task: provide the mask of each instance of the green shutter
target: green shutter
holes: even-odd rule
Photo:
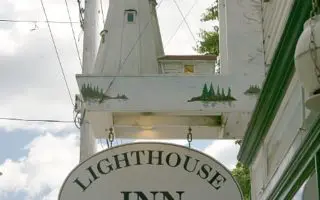
[[[134,14],[132,13],[128,13],[127,16],[127,21],[130,22],[134,22]]]

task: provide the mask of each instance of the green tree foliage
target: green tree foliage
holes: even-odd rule
[[[219,34],[217,29],[212,31],[200,30],[199,37],[200,35],[200,41],[199,39],[198,43],[194,49],[199,53],[207,55],[211,54],[212,55],[218,55],[219,53]],[[206,9],[206,10],[202,15],[201,21],[205,22],[218,20],[218,2],[217,2],[213,4],[213,5]]]
[[[201,30],[201,32],[199,35],[201,39],[200,40],[195,49],[199,53],[207,55],[218,55],[219,53],[219,36],[218,32],[213,31],[209,31]]]
[[[205,22],[209,21],[218,20],[218,2],[215,2],[215,3],[205,10],[205,11],[202,15],[201,21]]]
[[[232,170],[232,174],[235,178],[239,184],[242,190],[243,194],[245,200],[249,200],[250,198],[251,185],[250,184],[250,172],[248,168],[239,162],[238,162],[236,166],[237,167]]]

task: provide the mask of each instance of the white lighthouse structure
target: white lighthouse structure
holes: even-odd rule
[[[243,135],[260,90],[259,86],[264,78],[263,56],[257,52],[261,43],[260,33],[261,25],[256,21],[245,21],[244,12],[252,10],[254,6],[238,6],[238,10],[232,7],[232,13],[224,6],[220,6],[221,13],[226,13],[221,19],[225,24],[223,30],[231,30],[226,20],[230,21],[230,26],[239,25],[238,29],[247,30],[246,34],[236,36],[232,35],[223,41],[221,45],[222,55],[228,50],[230,56],[222,56],[222,63],[234,64],[230,66],[221,66],[223,74],[215,74],[216,55],[165,55],[163,48],[156,8],[157,2],[153,0],[110,0],[108,13],[105,24],[100,33],[100,43],[95,61],[89,72],[77,75],[77,80],[81,94],[77,106],[82,117],[82,121],[87,123],[90,131],[82,131],[81,136],[86,139],[81,140],[82,159],[88,156],[88,152],[94,152],[94,146],[92,141],[96,138],[107,138],[111,129],[117,138],[144,139],[184,139],[191,128],[194,139],[240,139]],[[232,51],[233,45],[243,45],[245,50],[254,56],[254,60],[244,52],[238,53]],[[96,1],[86,2],[92,6]],[[244,42],[249,36],[251,38],[250,42]],[[220,34],[226,34],[222,30]]]
[[[157,17],[155,0],[146,1],[136,0],[131,1],[115,0],[111,0],[109,4],[109,9],[107,17],[107,21],[102,32],[102,39],[97,59],[94,70],[94,73],[100,73],[106,75],[130,75],[153,74],[158,74],[159,70],[157,58],[163,56],[164,52]]]
[[[292,199],[299,187],[305,199],[316,197],[319,192],[320,176],[319,113],[305,108],[305,88],[301,88],[297,73],[294,69],[294,55],[296,44],[302,31],[308,35],[305,46],[310,48],[313,57],[316,49],[315,29],[319,23],[319,16],[313,16],[310,24],[305,22],[311,13],[319,15],[319,4],[314,0],[294,0],[272,1],[245,0],[237,1],[219,0],[220,74],[215,74],[216,55],[168,55],[164,53],[156,10],[157,0],[110,0],[108,13],[104,26],[99,27],[100,0],[87,0],[85,8],[83,73],[76,76],[80,91],[76,103],[76,110],[81,116],[80,164],[68,175],[59,199],[96,199],[113,194],[117,200],[121,195],[124,200],[135,199],[156,199],[158,188],[174,188],[178,185],[178,190],[160,192],[160,199],[182,199],[182,186],[188,186],[185,195],[190,195],[186,199],[204,199],[214,197],[218,199],[243,199],[240,189],[236,184],[226,186],[225,193],[219,193],[220,185],[232,179],[232,175],[220,164],[216,167],[209,167],[207,158],[202,162],[202,153],[191,154],[192,149],[155,143],[134,143],[118,146],[98,153],[95,147],[96,139],[106,139],[110,142],[115,138],[142,139],[185,139],[189,142],[193,139],[243,139],[238,156],[239,161],[250,168],[251,180],[251,199]],[[186,178],[191,171],[187,167],[194,154],[195,162],[203,164],[196,176],[202,183],[193,178],[188,182]],[[201,191],[208,186],[201,187],[204,182],[217,189],[217,193],[206,195]],[[176,169],[183,169],[180,158],[185,158],[183,175],[179,176]],[[237,197],[226,197],[231,194],[229,188],[236,189]],[[315,68],[316,58],[312,58],[314,63],[306,63]],[[167,176],[179,183],[168,182]],[[312,32],[310,45],[308,31]],[[163,167],[164,160],[169,167]],[[145,191],[134,191],[141,188]],[[133,176],[138,179],[130,180]],[[270,69],[266,69],[269,62]],[[158,183],[165,183],[159,187]]]

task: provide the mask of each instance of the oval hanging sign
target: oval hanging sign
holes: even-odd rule
[[[115,147],[99,152],[77,166],[69,175],[65,181],[60,191],[59,200],[214,200],[244,200],[239,186],[231,174],[229,170],[213,158],[201,152],[182,146],[164,143],[133,143]]]

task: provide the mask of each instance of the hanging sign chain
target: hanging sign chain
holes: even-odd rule
[[[190,149],[191,147],[191,143],[193,139],[192,132],[192,130],[190,126],[188,129],[187,139],[189,147]]]
[[[111,128],[110,127],[109,132],[108,138],[110,142],[110,146],[111,148],[115,137],[113,132],[113,128]]]
[[[315,39],[315,17],[319,12],[319,7],[318,0],[312,0],[312,4],[313,6],[312,10],[310,14],[311,15],[310,24],[311,28],[310,33],[310,42],[309,47],[310,53],[313,63],[315,67],[314,69],[316,74],[318,83],[320,84],[320,67],[318,62],[317,49],[318,48]]]

